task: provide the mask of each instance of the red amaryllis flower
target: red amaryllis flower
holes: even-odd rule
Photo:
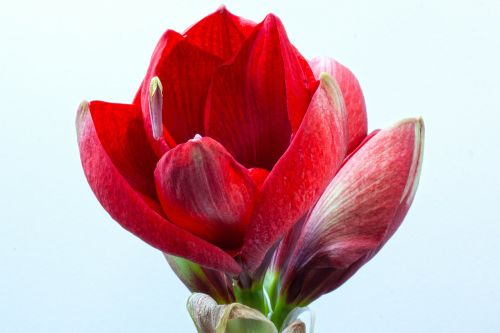
[[[263,283],[263,277],[271,261],[266,281],[272,304],[287,308],[308,303],[320,295],[337,287],[378,251],[399,226],[413,200],[422,158],[423,127],[420,120],[406,120],[388,129],[367,136],[367,120],[363,96],[357,80],[347,68],[330,58],[317,58],[308,62],[290,42],[279,19],[271,14],[258,24],[242,19],[221,8],[181,34],[170,30],[163,35],[154,52],[143,83],[131,104],[116,104],[98,101],[81,104],[77,118],[78,139],[83,167],[90,185],[103,206],[123,227],[166,254],[170,264],[190,289],[207,293],[221,303],[239,300],[226,274]]]
[[[153,246],[167,253],[187,258],[205,266],[232,273],[239,273],[242,266],[233,259],[238,255],[249,270],[255,269],[268,249],[306,212],[319,197],[340,166],[349,149],[353,149],[365,136],[366,126],[363,98],[353,76],[347,78],[344,86],[354,102],[345,109],[341,93],[334,81],[326,76],[318,82],[308,63],[289,41],[280,20],[271,14],[258,24],[242,19],[222,8],[180,34],[169,30],[160,39],[140,90],[132,104],[115,104],[97,101],[82,104],[77,118],[78,138],[84,171],[93,190],[103,206],[122,226]],[[354,128],[353,135],[349,136],[349,128]],[[349,73],[344,67],[339,71]]]

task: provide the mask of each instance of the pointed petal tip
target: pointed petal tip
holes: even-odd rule
[[[366,106],[362,90],[356,77],[350,69],[331,57],[319,56],[310,60],[309,64],[315,76],[319,79],[323,71],[327,72],[334,78],[339,87],[343,97],[346,111],[349,131],[348,133],[349,137],[348,152],[352,152],[359,144],[363,140],[367,133],[367,121]]]
[[[225,14],[229,12],[226,6],[226,5],[223,4],[221,5],[217,8],[216,13],[223,14]]]
[[[89,102],[88,101],[84,99],[85,100],[81,100],[83,101],[79,104],[78,111],[80,111],[80,109],[88,108],[86,109],[88,109]]]
[[[219,15],[226,17],[234,17],[235,15],[230,11],[228,9],[226,5],[222,4],[217,9],[217,10],[212,14]]]
[[[400,204],[405,200],[407,205],[411,204],[416,192],[418,186],[422,165],[424,145],[425,127],[424,122],[422,117],[418,116],[419,117],[406,118],[397,122],[385,130],[383,131],[388,131],[410,125],[414,129],[413,154],[412,161],[408,175],[408,179],[400,199]]]
[[[75,122],[77,133],[79,136],[80,126],[83,120],[89,111],[89,102],[88,102],[85,100],[83,100],[79,105],[77,111]]]
[[[319,76],[319,80],[321,85],[331,86],[337,95],[343,100],[343,99],[340,87],[337,81],[330,73],[326,72],[321,72]]]
[[[397,122],[392,126],[391,125],[390,129],[406,125],[407,124],[411,124],[414,126],[415,130],[415,143],[417,148],[415,149],[422,149],[425,133],[425,127],[423,119],[421,116],[417,116],[419,117],[411,118],[406,118],[401,120]]]
[[[344,118],[346,117],[346,108],[344,99],[339,85],[336,79],[327,72],[322,72],[319,76],[320,86],[324,87],[328,92],[333,100],[335,106],[337,110],[341,113]],[[347,128],[346,126],[345,130],[347,136]],[[346,125],[347,127],[347,122],[345,125]]]
[[[416,120],[416,129],[415,127],[416,133],[416,142],[417,140],[420,144],[422,150],[425,134],[425,127],[424,122],[422,117],[417,117]]]
[[[321,72],[319,76],[320,81],[323,82],[329,82],[334,80],[332,76],[327,72]]]
[[[276,15],[272,13],[269,13],[265,16],[264,21],[269,20],[273,21],[274,20],[279,20],[279,19]]]
[[[159,78],[156,76],[151,79],[150,83],[149,92],[149,105],[153,136],[155,140],[159,140],[163,133],[162,112],[163,114],[163,89],[162,84]]]
[[[83,100],[79,105],[77,111],[77,116],[80,116],[89,110],[89,102],[87,100]]]
[[[272,13],[268,13],[270,14],[267,14],[262,22],[264,25],[268,25],[284,27],[279,17]]]
[[[418,186],[422,167],[424,146],[425,136],[425,128],[424,123],[422,117],[418,117],[414,119],[415,123],[415,144],[413,154],[412,162],[407,183],[400,202],[406,200],[406,205],[410,205],[413,200]]]
[[[390,128],[394,128],[407,124],[413,124],[417,127],[419,128],[423,128],[424,126],[423,118],[419,116],[420,117],[405,118],[400,120],[392,125]]]
[[[420,154],[424,153],[423,152],[424,141],[425,135],[425,127],[424,122],[422,117],[417,117],[416,132],[416,140],[419,142],[421,151]]]
[[[321,85],[327,86],[331,86],[340,96],[342,96],[341,93],[340,88],[336,79],[331,75],[327,72],[321,72],[319,76],[319,80]]]
[[[156,93],[157,89],[160,89],[160,93],[164,92],[163,91],[163,87],[161,81],[158,76],[155,76],[151,79],[150,84],[150,96],[152,96]]]
[[[199,141],[203,138],[202,137],[200,134],[195,134],[195,135],[192,139],[188,140],[194,142]]]

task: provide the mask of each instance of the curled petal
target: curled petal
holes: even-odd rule
[[[273,323],[257,310],[238,303],[234,303],[226,305],[219,305],[212,299],[208,296],[200,293],[195,293],[190,296],[187,303],[188,310],[199,332],[208,333],[251,333],[255,332],[264,333],[279,333]]]
[[[338,83],[344,99],[347,113],[349,139],[348,152],[353,151],[359,144],[367,134],[367,117],[364,97],[358,81],[352,72],[347,68],[332,58],[326,57],[317,57],[310,61],[311,68],[317,77],[323,72],[329,73]]]
[[[289,145],[294,125],[300,122],[316,86],[316,82],[308,65],[300,60],[300,55],[290,43],[279,19],[269,14],[264,21],[258,25],[232,60],[219,68],[213,77],[206,104],[205,129],[207,135],[222,143],[236,159],[248,168],[257,167],[270,170]]]
[[[329,185],[308,217],[306,221],[296,226],[292,236],[281,244],[281,251],[285,253],[289,250],[289,259],[285,267],[281,267],[282,295],[291,304],[307,304],[321,295],[337,288],[378,252],[399,226],[410,205],[415,193],[422,160],[423,146],[423,124],[421,119],[410,119],[401,122],[390,128],[377,133],[357,151],[341,169]]]
[[[145,132],[140,108],[134,105],[109,103],[98,101],[94,101],[89,104],[85,102],[82,103],[81,109],[88,109],[95,127],[95,131],[103,148],[117,170],[126,181],[135,189],[143,194],[156,199],[153,174],[157,159],[154,153],[150,147]]]
[[[152,200],[136,191],[115,166],[103,146],[97,133],[93,118],[89,109],[93,104],[82,103],[78,111],[76,121],[78,142],[83,169],[88,181],[98,200],[113,218],[125,228],[152,246],[162,251],[175,255],[180,256],[209,267],[236,274],[240,272],[241,268],[232,257],[219,248],[207,242],[172,224],[160,215],[161,208]]]
[[[187,309],[198,331],[198,332],[211,333],[216,333],[216,329],[224,314],[226,306],[222,305],[218,305],[216,301],[209,296],[201,293],[194,293],[188,298],[187,305]]]
[[[210,137],[197,138],[180,145],[166,153],[158,163],[155,173],[157,191],[164,210],[170,220],[185,229],[205,239],[226,249],[235,249],[241,246],[242,238],[248,222],[248,214],[253,206],[257,188],[247,169],[238,164],[222,146]]]
[[[347,143],[346,123],[345,112],[342,97],[337,85],[326,73],[321,78],[320,84],[312,100],[302,123],[289,148],[277,163],[262,186],[261,194],[255,208],[245,239],[245,243],[242,253],[242,257],[251,272],[258,267],[268,249],[290,229],[312,206],[317,200],[337,171],[346,155]]]

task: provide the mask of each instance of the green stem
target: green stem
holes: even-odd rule
[[[248,289],[243,289],[236,285],[233,286],[236,302],[243,304],[260,311],[267,316],[269,311],[265,297],[263,291],[263,287],[262,283],[261,283],[250,286],[252,287]]]
[[[294,306],[290,304],[286,304],[286,303],[282,297],[278,301],[274,310],[271,317],[271,320],[280,331],[285,320],[288,315],[296,306]]]
[[[275,308],[278,295],[278,273],[272,272],[273,271],[268,271],[264,279],[263,285],[268,294],[271,308],[273,309]]]

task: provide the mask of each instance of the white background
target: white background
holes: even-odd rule
[[[404,117],[423,115],[427,127],[424,166],[415,202],[401,228],[380,254],[340,289],[312,304],[318,318],[317,332],[472,332],[491,333],[500,331],[500,216],[499,212],[500,116],[500,1],[318,1],[226,1],[229,10],[259,22],[269,11],[281,17],[292,41],[307,58],[321,54],[334,56],[355,71],[365,92],[371,129],[387,126]],[[130,102],[146,70],[150,56],[158,38],[168,27],[180,31],[217,8],[220,1],[57,1],[0,1],[0,332],[195,332],[184,305],[189,293],[170,270],[160,253],[121,229],[98,204],[84,178],[79,159],[74,127],[75,110],[82,99]]]

